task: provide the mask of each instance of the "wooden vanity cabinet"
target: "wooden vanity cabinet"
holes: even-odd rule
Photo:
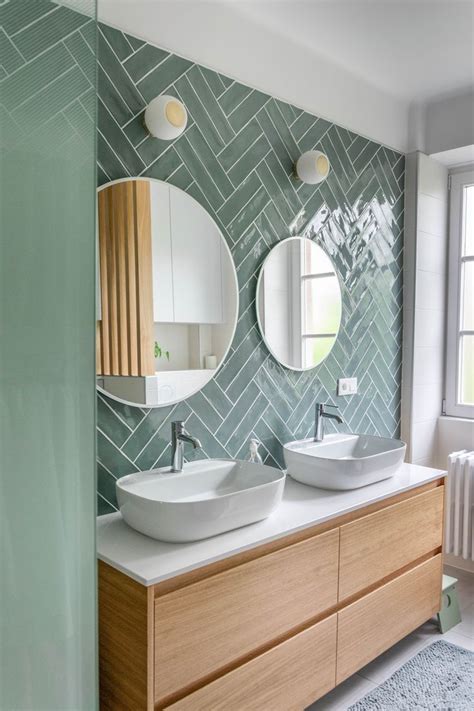
[[[115,711],[172,709],[176,711],[301,711],[432,616],[440,608],[442,571],[443,479],[428,484],[322,524],[146,588],[104,563],[99,563],[99,619],[101,708]]]

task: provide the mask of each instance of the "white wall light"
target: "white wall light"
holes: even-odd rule
[[[166,95],[161,95],[152,100],[148,105],[145,111],[144,120],[145,126],[153,137],[168,141],[176,139],[186,128],[188,117],[186,109],[182,102],[172,96]]]
[[[323,153],[319,151],[307,151],[300,156],[295,165],[295,175],[302,181],[309,184],[316,184],[321,182],[327,178],[330,168],[330,163],[328,157]]]

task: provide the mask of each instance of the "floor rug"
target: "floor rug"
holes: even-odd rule
[[[387,680],[350,707],[347,711],[415,711],[419,710],[470,711],[474,710],[474,652],[440,640],[426,647],[407,662]]]

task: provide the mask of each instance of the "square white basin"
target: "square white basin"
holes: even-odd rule
[[[182,472],[173,473],[167,468],[136,473],[123,477],[116,482],[116,492],[120,511],[126,523],[136,530],[155,539],[170,542],[188,542],[207,538],[267,518],[281,501],[286,473],[272,467],[247,462],[219,459],[211,459],[185,463]]]
[[[407,444],[399,440],[367,435],[337,433],[324,436],[323,442],[316,442],[312,439],[297,441],[284,445],[284,456],[288,474],[297,481],[319,488],[335,490],[350,490],[371,484],[393,476],[403,463]]]

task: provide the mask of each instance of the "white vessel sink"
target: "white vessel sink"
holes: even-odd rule
[[[287,473],[294,479],[302,483],[325,489],[340,490],[350,490],[371,484],[393,476],[403,462],[407,445],[400,440],[367,435],[331,434],[325,436],[322,442],[316,442],[311,439],[292,442],[284,445],[284,456],[287,467]]]
[[[173,473],[168,469],[158,469],[133,474],[123,477],[116,482],[116,490],[120,511],[126,523],[136,530],[155,539],[170,542],[188,542],[207,538],[267,518],[281,501],[286,473],[269,466],[230,460],[210,459],[185,464],[182,473]]]

